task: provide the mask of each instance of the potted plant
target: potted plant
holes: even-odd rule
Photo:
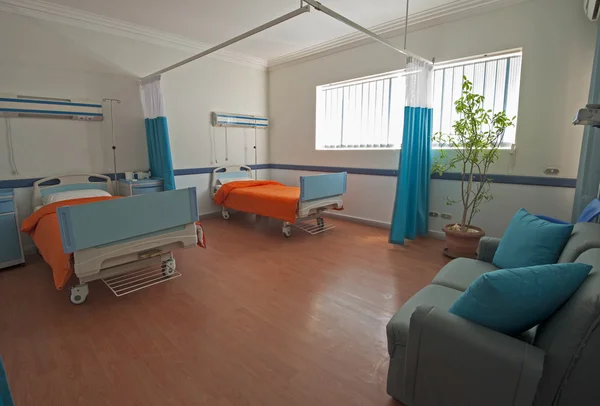
[[[489,168],[498,158],[498,152],[506,129],[514,125],[515,118],[509,119],[504,111],[496,113],[484,108],[485,97],[473,92],[473,84],[463,75],[462,95],[455,103],[455,110],[459,117],[453,125],[453,134],[436,133],[431,139],[441,146],[440,154],[433,160],[432,171],[442,176],[444,172],[455,169],[461,170],[461,198],[455,201],[447,197],[446,205],[462,202],[462,216],[460,222],[446,225],[443,229],[446,236],[446,248],[443,252],[452,257],[475,257],[479,241],[485,234],[484,230],[472,224],[473,218],[480,210],[480,205],[491,200],[490,187],[492,180],[488,175]]]

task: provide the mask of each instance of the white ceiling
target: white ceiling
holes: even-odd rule
[[[214,45],[280,16],[299,7],[301,0],[47,0],[48,2],[143,26],[168,33],[174,34],[207,44]],[[354,32],[354,30],[313,9],[311,13],[302,15],[232,46],[228,49],[267,60],[322,43]],[[407,0],[321,0],[323,4],[366,27],[370,27],[404,17]],[[465,0],[412,0],[410,6],[410,15],[452,3],[461,3]]]

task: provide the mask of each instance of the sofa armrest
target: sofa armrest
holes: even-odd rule
[[[477,259],[485,262],[492,263],[495,253],[498,247],[500,242],[500,238],[486,237],[482,237],[480,240],[478,250],[478,255]]]
[[[531,406],[542,374],[545,352],[540,349],[514,338],[497,332],[476,324],[435,307],[427,306],[418,306],[411,316],[406,353],[405,376],[406,394],[412,406],[476,405],[497,406]]]

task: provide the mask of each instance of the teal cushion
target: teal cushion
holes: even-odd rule
[[[573,230],[573,224],[555,224],[539,218],[529,213],[524,209],[520,209],[514,216],[502,238],[492,261],[495,266],[504,269],[556,263]]]
[[[562,263],[556,264],[540,265],[526,268],[504,269],[486,273],[477,278],[450,308],[449,312],[489,328],[505,334],[514,335],[525,331],[539,324],[550,316],[569,299],[583,282],[592,268],[590,265],[579,263]]]

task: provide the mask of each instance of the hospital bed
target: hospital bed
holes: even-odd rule
[[[221,214],[224,219],[229,219],[231,209],[283,220],[282,231],[285,237],[291,237],[291,226],[299,219],[305,219],[311,217],[316,217],[316,231],[325,230],[325,225],[322,213],[330,209],[343,210],[343,195],[346,191],[347,177],[346,172],[320,175],[306,176],[300,176],[300,187],[285,186],[273,181],[254,181],[251,168],[247,166],[223,166],[213,170],[211,178],[211,194],[215,203],[222,206]],[[222,193],[222,189],[228,189],[226,198]],[[235,184],[235,188],[228,187]],[[248,186],[244,187],[247,182]]]
[[[94,174],[75,174],[48,178],[33,183],[33,207],[38,209],[30,216],[35,224],[31,234],[40,252],[48,262],[50,258],[60,258],[58,262],[50,263],[54,272],[63,270],[60,262],[63,257],[56,250],[60,245],[47,240],[59,233],[63,251],[70,258],[72,269],[80,283],[72,288],[70,298],[73,304],[82,304],[89,294],[88,282],[136,272],[157,265],[163,274],[158,277],[174,275],[176,266],[172,253],[172,249],[196,246],[198,239],[196,224],[198,212],[195,188],[148,194],[123,198],[106,197],[68,200],[65,204],[54,202],[45,207],[44,203],[51,196],[63,192],[99,190],[110,193],[112,189],[112,182],[107,176]],[[55,284],[59,287],[55,273]],[[62,283],[66,283],[69,273]],[[59,231],[52,228],[59,227]]]

